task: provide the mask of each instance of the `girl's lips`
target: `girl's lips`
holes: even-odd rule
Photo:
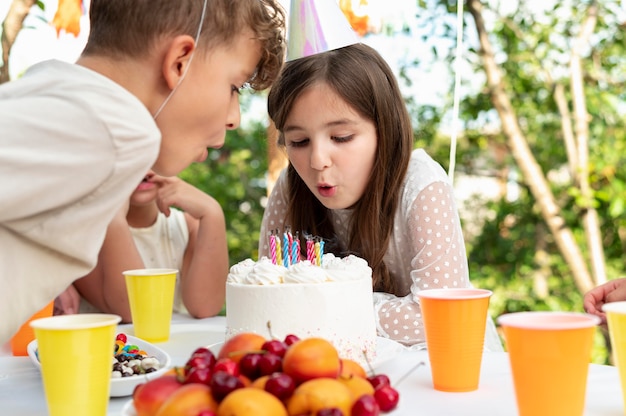
[[[137,191],[140,191],[154,188],[156,185],[155,183],[146,181],[142,181],[136,188]]]
[[[336,187],[334,186],[320,185],[318,187],[318,192],[321,196],[326,197],[330,197],[334,196],[336,192]]]

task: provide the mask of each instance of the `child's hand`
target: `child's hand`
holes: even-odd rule
[[[159,185],[159,190],[157,200],[157,205],[160,211],[164,213],[166,216],[170,216],[170,207],[175,206],[183,210],[196,219],[201,219],[204,215],[208,213],[212,198],[208,195],[191,185],[177,177],[163,177],[156,175],[150,180]]]

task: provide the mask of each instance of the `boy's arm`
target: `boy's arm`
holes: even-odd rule
[[[121,315],[123,323],[132,321],[124,276],[122,272],[128,270],[144,268],[144,264],[136,247],[125,217],[125,208],[117,214],[109,225],[102,247],[99,253],[97,266],[90,273],[74,282],[74,285],[84,299],[103,312]]]

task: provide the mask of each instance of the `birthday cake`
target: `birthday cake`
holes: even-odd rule
[[[277,264],[264,256],[257,262],[247,259],[231,267],[226,286],[226,338],[241,332],[256,332],[268,338],[284,339],[289,333],[301,338],[320,337],[328,340],[337,348],[341,357],[363,363],[375,359],[376,333],[373,306],[372,281],[372,271],[365,260],[352,255],[341,259],[331,254],[324,254],[318,262],[306,260],[289,265]]]

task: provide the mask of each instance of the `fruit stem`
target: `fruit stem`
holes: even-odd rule
[[[275,338],[272,333],[271,323],[272,322],[268,320],[267,323],[267,328],[269,333],[270,339],[275,339]]]
[[[425,363],[424,361],[420,361],[414,366],[410,369],[402,376],[396,381],[394,387],[397,388],[397,386],[413,372],[421,366],[426,364]]]

